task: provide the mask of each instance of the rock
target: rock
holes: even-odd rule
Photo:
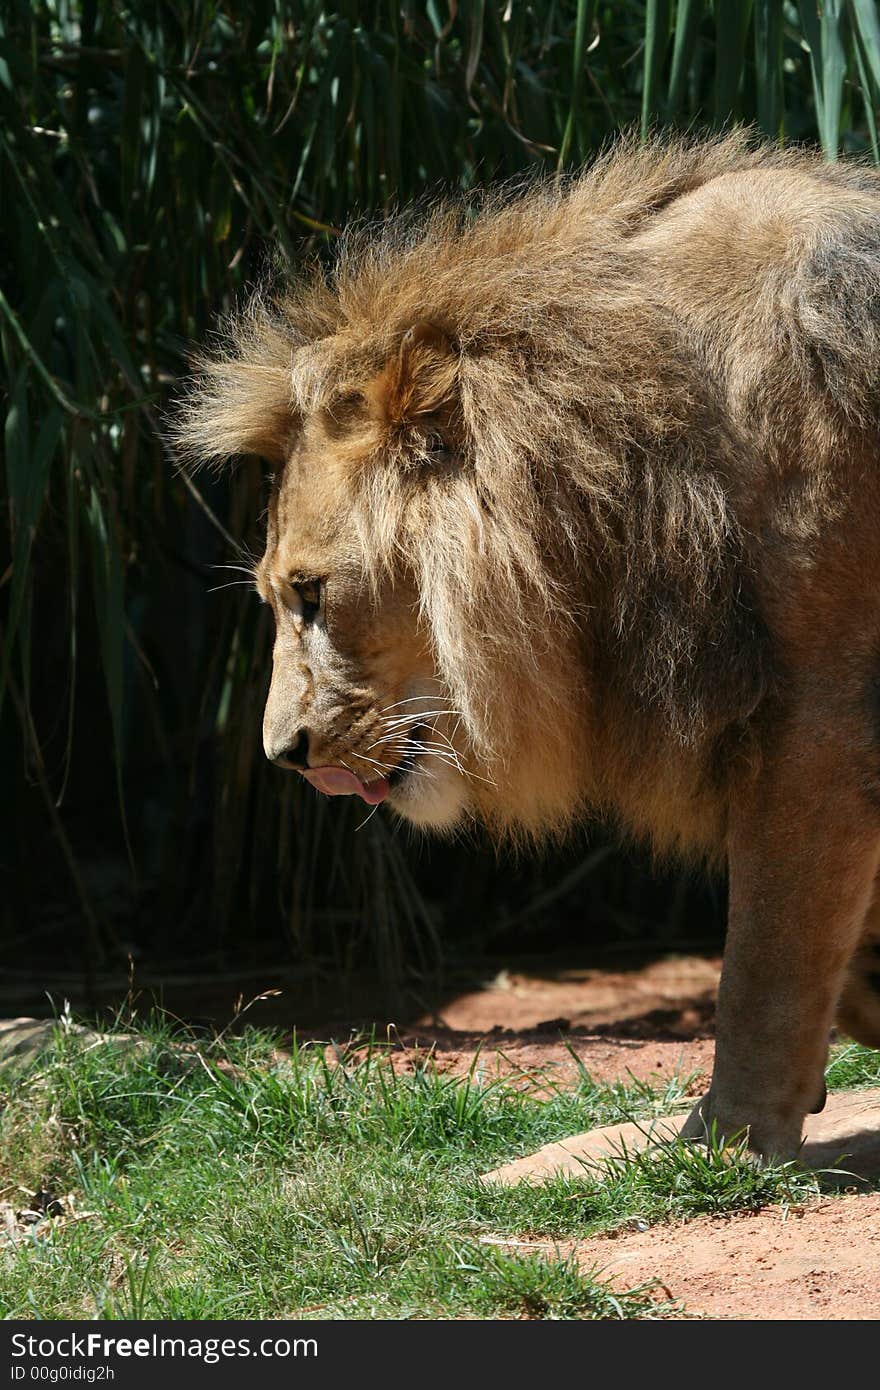
[[[20,1017],[13,1019],[0,1020],[0,1071],[7,1077],[18,1078],[38,1061],[42,1054],[51,1048],[56,1030],[60,1027],[75,1035],[85,1043],[107,1044],[117,1047],[137,1047],[137,1040],[131,1035],[120,1033],[100,1033],[66,1019],[62,1022],[56,1019],[37,1019]]]
[[[482,1175],[481,1181],[509,1185],[524,1181],[540,1184],[557,1173],[572,1177],[597,1170],[608,1157],[622,1157],[675,1138],[685,1116],[680,1113],[641,1123],[632,1122],[601,1127],[545,1146],[534,1154],[521,1158]],[[819,1114],[807,1116],[801,1161],[813,1169],[844,1169],[840,1181],[880,1176],[880,1087],[864,1090],[829,1094],[825,1109]]]
[[[25,1072],[50,1045],[58,1023],[55,1019],[43,1020],[28,1018],[0,1020],[0,1068],[4,1073],[16,1075]]]

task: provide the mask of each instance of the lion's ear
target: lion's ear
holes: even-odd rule
[[[220,358],[198,360],[172,426],[172,443],[185,462],[193,466],[209,462],[218,462],[237,455],[257,455],[275,468],[283,466],[289,456],[298,421],[291,399],[291,376],[283,369],[262,363]]]
[[[407,330],[402,339],[398,353],[379,378],[378,387],[383,412],[388,423],[397,425],[442,411],[453,403],[457,387],[458,357],[451,339],[441,329],[429,322],[422,322]]]

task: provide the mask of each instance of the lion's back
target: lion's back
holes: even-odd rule
[[[732,413],[747,431],[756,427],[797,439],[805,427],[814,443],[822,445],[821,417],[833,406],[840,425],[857,428],[876,423],[880,412],[877,365],[880,354],[880,175],[862,166],[828,166],[815,157],[798,154],[790,159],[780,155],[765,166],[733,168],[691,190],[658,213],[633,242],[648,289],[674,317],[692,349],[720,384]]]

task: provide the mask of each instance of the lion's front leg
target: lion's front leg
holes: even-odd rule
[[[760,774],[739,794],[731,808],[728,844],[730,883],[729,928],[719,993],[715,1066],[710,1088],[681,1131],[687,1137],[701,1137],[714,1120],[719,1134],[728,1138],[748,1130],[750,1147],[764,1158],[790,1159],[798,1152],[805,1115],[821,1107],[829,1035],[847,967],[862,931],[880,855],[880,815],[865,792],[864,737],[856,738],[843,717],[823,715],[792,720],[781,730]]]
[[[849,964],[836,1016],[836,1025],[851,1037],[862,1044],[876,1049],[880,1048],[880,882],[875,887],[874,900],[868,912],[857,949]]]

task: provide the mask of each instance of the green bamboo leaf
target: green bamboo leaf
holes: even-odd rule
[[[68,448],[64,481],[65,540],[68,582],[67,586],[69,662],[69,690],[64,770],[57,800],[58,806],[63,802],[72,761],[74,737],[74,724],[78,667],[79,558],[80,547],[79,489],[75,448]]]
[[[468,44],[465,74],[465,91],[472,105],[471,91],[479,66],[484,36],[485,0],[470,0],[470,18],[468,28]]]
[[[123,777],[124,671],[125,629],[124,586],[122,559],[116,530],[109,520],[105,506],[96,486],[91,484],[83,514],[86,535],[90,544],[92,578],[100,648],[109,708],[117,798],[129,860],[133,864],[133,856],[128,833]]]
[[[46,501],[51,464],[62,435],[65,413],[56,405],[50,405],[46,410],[32,451],[21,447],[22,441],[18,440],[19,462],[25,464],[26,477],[15,480],[12,475],[16,471],[13,461],[17,446],[11,446],[7,427],[7,458],[10,500],[15,508],[16,530],[13,557],[13,573],[5,636],[7,646],[0,681],[0,700],[5,683],[8,654],[17,631],[28,580],[31,552],[41,511]]]
[[[215,164],[211,174],[209,200],[212,220],[214,240],[219,243],[225,242],[230,234],[232,223],[232,188],[226,172],[221,165]]]
[[[850,0],[854,17],[857,36],[861,41],[863,55],[873,80],[876,97],[880,92],[880,20],[876,0]],[[868,91],[867,84],[863,83],[864,91]]]
[[[17,185],[18,201],[31,215],[31,236],[28,243],[31,249],[42,240],[61,274],[65,268],[59,245],[63,239],[63,249],[68,256],[74,252],[86,262],[96,274],[102,269],[101,251],[96,244],[87,220],[67,196],[48,159],[28,129],[18,132],[17,148],[24,148],[24,158],[20,156],[10,143],[6,132],[20,122],[19,115],[4,89],[0,85],[0,150],[5,156]]]
[[[0,316],[7,322],[24,353],[55,399],[63,409],[73,414],[87,414],[75,402],[71,401],[43,361],[3,292],[0,289]]]
[[[398,189],[401,181],[400,135],[401,131],[401,92],[396,56],[391,67],[382,54],[375,56],[375,82],[383,106],[382,137],[382,163],[386,178],[386,196]]]
[[[798,10],[800,15],[804,42],[808,50],[816,111],[817,123],[821,135],[824,126],[824,112],[822,70],[822,41],[818,10],[816,0],[798,0]]]
[[[334,87],[338,80],[338,74],[349,39],[347,25],[337,25],[330,38],[326,54],[321,63],[317,82],[311,94],[312,104],[312,117],[309,122],[296,176],[293,182],[289,200],[291,207],[296,200],[305,177],[315,140],[330,123]]]
[[[865,65],[862,49],[862,41],[858,32],[854,38],[854,49],[859,79],[872,153],[875,164],[880,165],[880,147],[873,96],[872,83]]]
[[[91,548],[91,561],[95,603],[109,704],[117,755],[122,754],[119,733],[121,728],[123,683],[123,603],[122,570],[117,539],[107,517],[104,504],[94,483],[90,488],[84,514],[87,535]]]
[[[110,349],[111,360],[120,371],[137,398],[142,397],[143,383],[134,359],[122,325],[108,303],[105,295],[88,274],[77,269],[71,269],[67,279],[67,288],[74,302],[74,312],[81,315],[81,324],[90,344],[96,336]],[[100,349],[92,348],[93,355],[100,356]]]
[[[145,83],[148,65],[146,56],[139,42],[134,42],[127,49],[125,67],[124,92],[120,138],[121,187],[124,208],[130,216],[135,207],[134,194],[140,194],[137,175],[144,111]]]
[[[715,0],[716,28],[716,62],[714,92],[715,98],[715,121],[718,126],[722,125],[737,115],[745,65],[746,39],[751,16],[751,0]]]
[[[596,0],[578,0],[573,55],[573,61],[571,81],[572,86],[568,115],[558,157],[558,168],[562,168],[567,160],[575,131],[580,132],[581,91],[584,78],[584,66],[588,37],[591,31],[596,4]]]
[[[653,118],[657,112],[659,103],[660,80],[669,34],[670,0],[647,0],[646,8],[641,119],[641,134],[643,139],[647,136]]]
[[[783,10],[781,0],[755,0],[754,23],[755,67],[758,123],[762,131],[776,141],[782,134]]]
[[[837,160],[840,146],[840,128],[844,83],[847,67],[843,33],[845,18],[845,0],[823,0],[821,24],[822,78],[822,117],[820,128],[823,147],[827,158],[831,160]]]
[[[378,151],[379,133],[374,92],[372,55],[365,41],[365,37],[361,30],[358,35],[358,44],[353,60],[358,65],[360,85],[360,114],[359,125],[362,147],[361,152],[367,203],[375,204],[378,187]]]
[[[13,567],[0,668],[0,707],[3,701],[12,655],[25,603],[30,575],[30,557],[39,517],[45,500],[51,463],[60,438],[65,416],[63,410],[54,402],[46,408],[36,440],[32,446],[28,402],[28,371],[23,367],[12,391],[5,424],[5,442],[7,493],[14,528],[12,549]],[[26,659],[23,663],[26,670],[30,663]]]
[[[7,479],[8,493],[15,522],[15,554],[26,557],[35,535],[38,519],[45,500],[50,466],[62,432],[64,413],[57,404],[50,404],[42,410],[40,427],[32,449],[28,435],[26,378],[24,373],[13,396],[6,424]]]
[[[691,67],[698,30],[705,11],[705,0],[679,0],[675,18],[673,52],[668,97],[669,112],[672,117],[681,118],[683,112],[685,89]]]
[[[9,66],[4,55],[9,51],[9,42],[7,36],[7,27],[1,14],[0,16],[0,85],[8,91],[13,92],[13,82]]]

